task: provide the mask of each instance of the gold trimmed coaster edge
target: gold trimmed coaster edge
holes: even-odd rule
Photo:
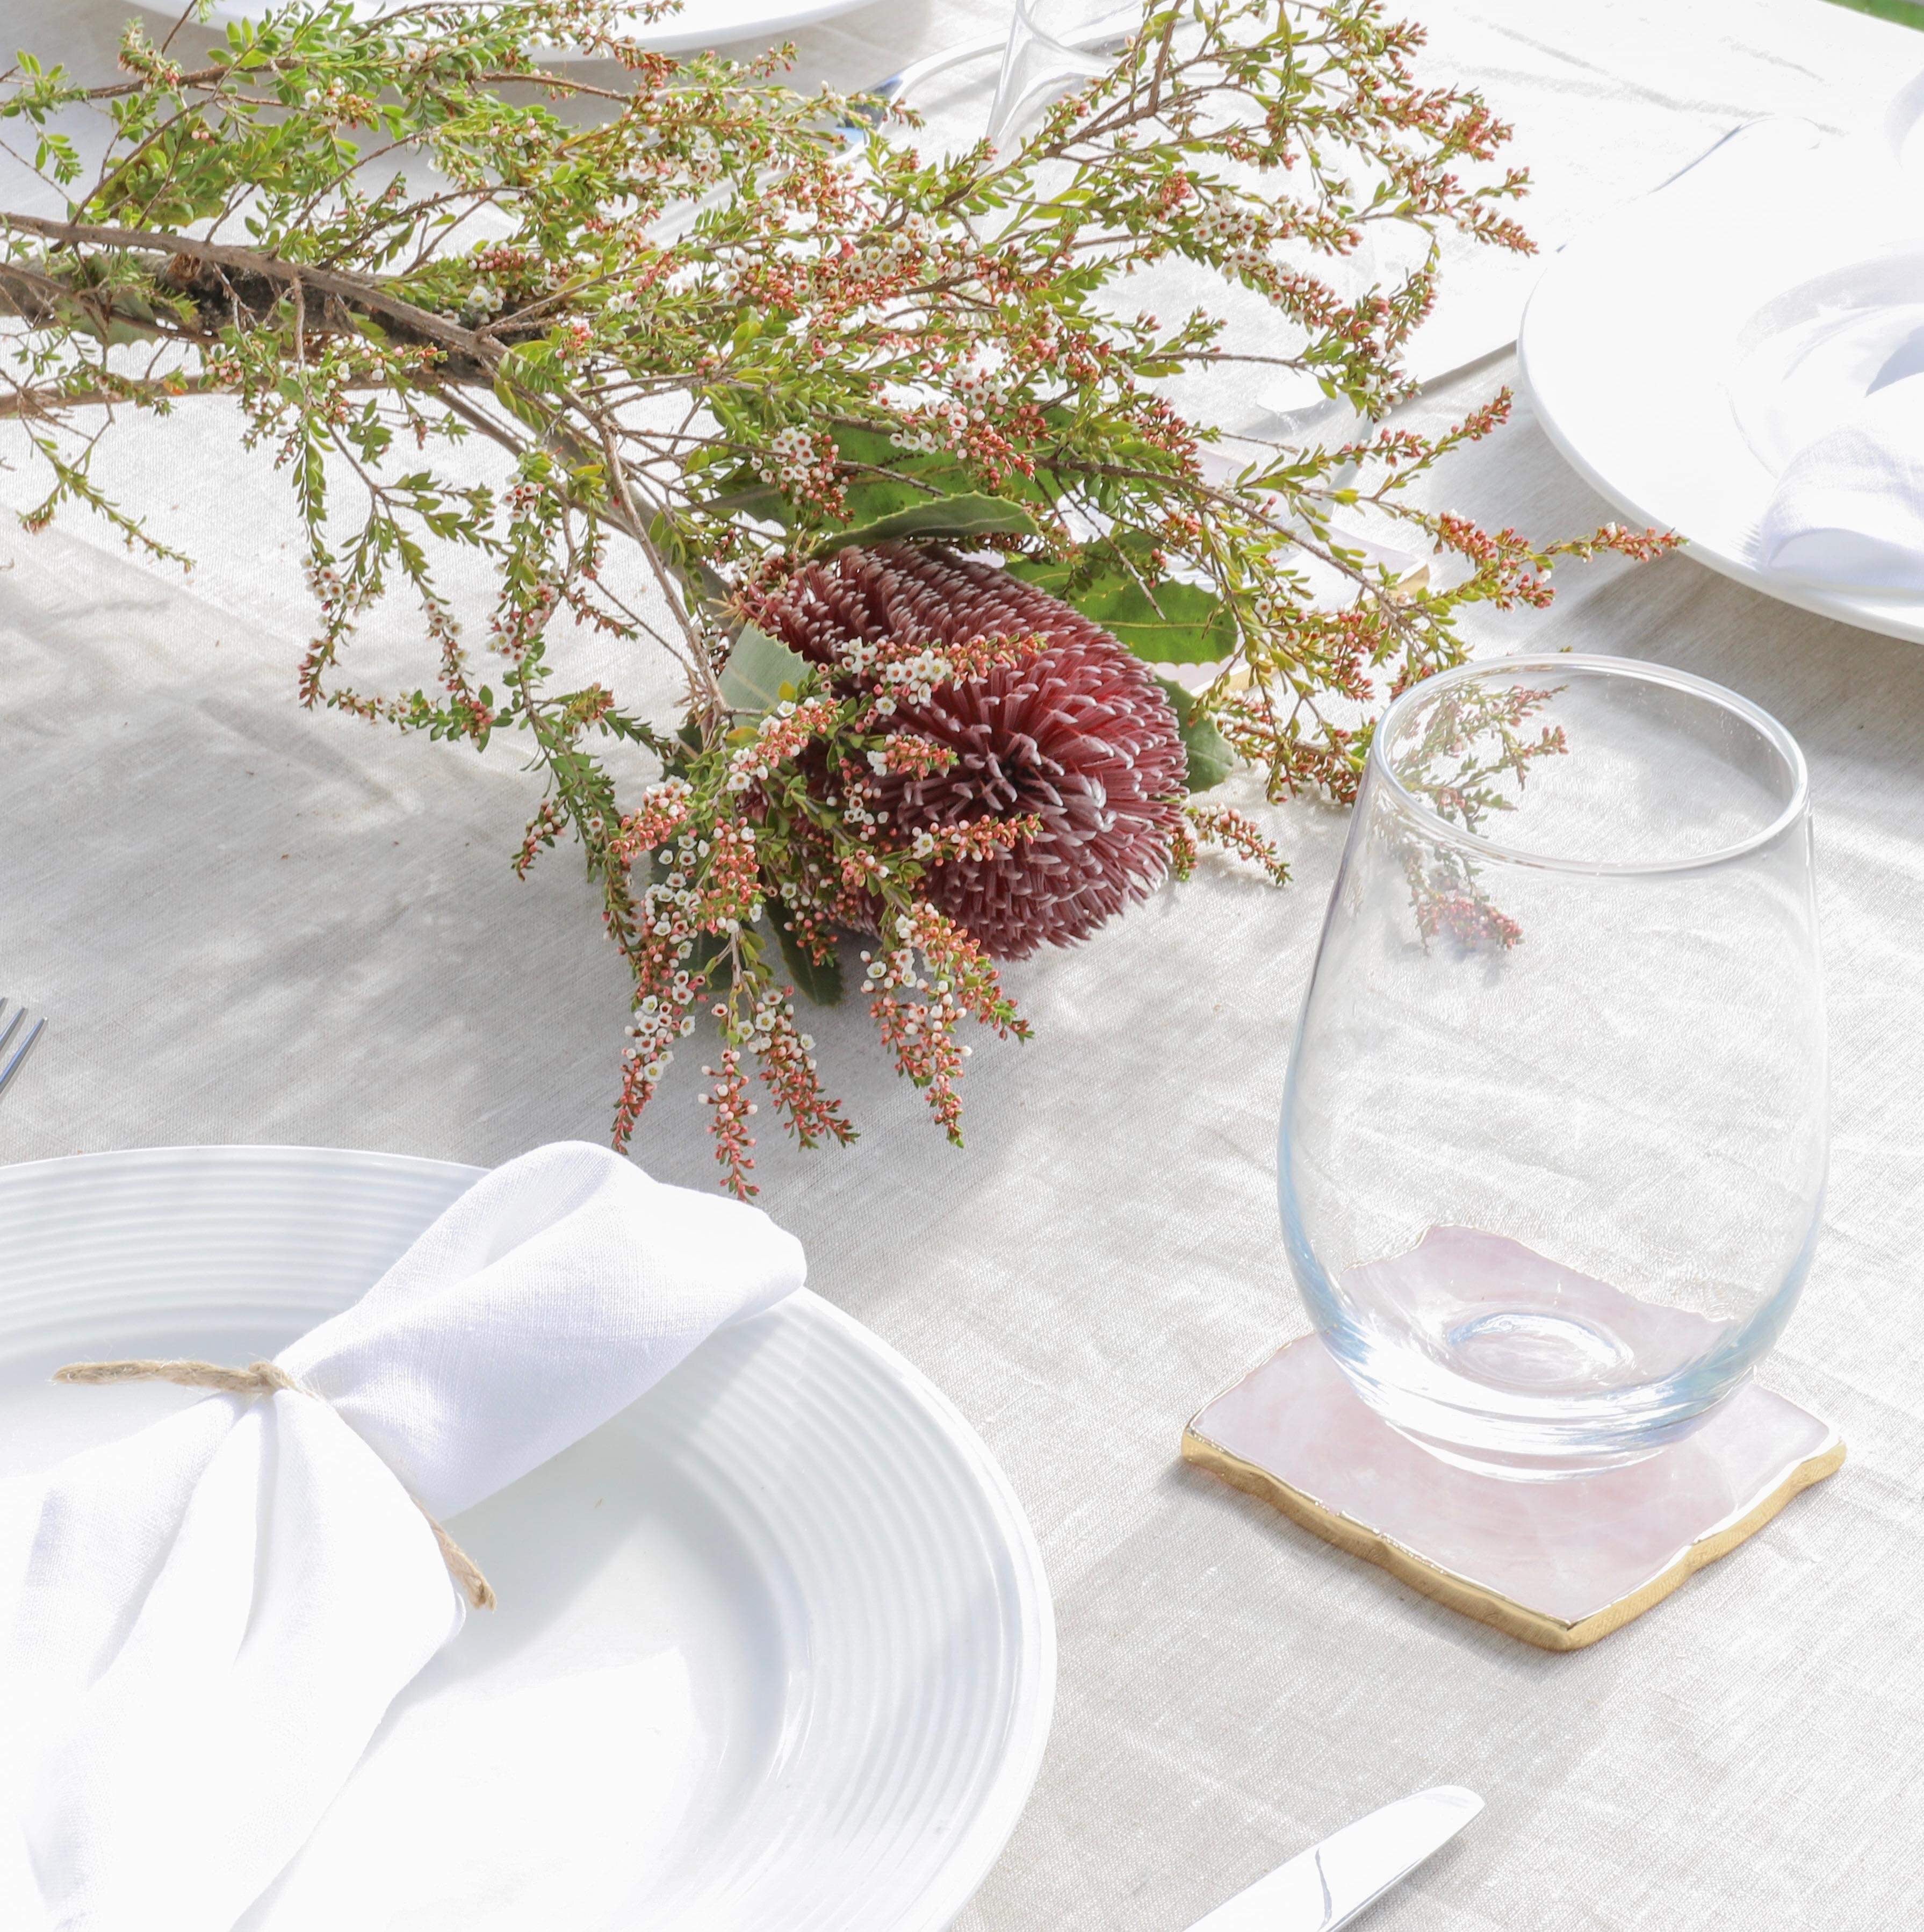
[[[1671,1594],[1692,1576],[1734,1550],[1773,1519],[1796,1496],[1835,1473],[1846,1460],[1846,1446],[1833,1427],[1826,1446],[1793,1467],[1779,1484],[1740,1519],[1691,1543],[1668,1566],[1635,1591],[1574,1623],[1555,1618],[1437,1564],[1389,1535],[1326,1504],[1204,1436],[1195,1426],[1211,1405],[1206,1405],[1184,1429],[1182,1457],[1271,1506],[1324,1541],[1377,1566],[1446,1607],[1539,1648],[1563,1654],[1586,1648],[1626,1625]]]

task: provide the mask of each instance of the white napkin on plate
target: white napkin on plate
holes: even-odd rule
[[[1817,436],[1789,459],[1759,527],[1759,553],[1764,567],[1815,584],[1856,590],[1924,592],[1924,374],[1905,376],[1870,393],[1839,426]]]
[[[803,1281],[801,1247],[754,1208],[658,1183],[603,1148],[565,1143],[535,1151],[482,1179],[442,1216],[358,1303],[285,1348],[276,1360],[304,1388],[250,1402],[221,1394],[36,1477],[0,1484],[0,1926],[13,1932],[225,1932],[289,1862],[347,1778],[393,1697],[461,1628],[466,1612],[423,1510],[444,1522],[595,1430],[676,1366],[719,1324],[771,1306]],[[74,1389],[73,1401],[112,1404],[112,1388]]]

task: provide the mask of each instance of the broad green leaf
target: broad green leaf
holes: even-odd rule
[[[1016,560],[1008,566],[1014,574],[1070,603],[1083,615],[1108,630],[1137,656],[1151,662],[1210,663],[1227,658],[1235,649],[1236,634],[1232,614],[1214,593],[1194,585],[1169,580],[1157,584],[1152,597],[1132,576],[1106,572],[1075,587],[1075,568],[1068,563]]]
[[[844,986],[839,958],[832,958],[825,964],[817,962],[807,952],[793,932],[784,907],[772,896],[766,902],[768,917],[775,930],[784,960],[799,990],[814,1004],[824,1006],[836,1006],[843,998]]]
[[[851,526],[871,526],[901,512],[935,508],[944,500],[1047,506],[1049,498],[1037,482],[1012,474],[997,496],[985,496],[966,466],[949,452],[906,452],[880,430],[844,428],[836,433],[838,448],[844,463],[892,473],[884,476],[853,475],[844,491]],[[838,545],[862,539],[852,532],[833,539]],[[1008,527],[1026,532],[1035,530],[1033,520]],[[974,532],[966,526],[951,533],[965,537]],[[906,534],[943,534],[917,529]]]
[[[786,528],[793,523],[793,508],[778,488],[772,484],[753,482],[738,488],[727,490],[713,499],[713,508],[731,516],[777,523]]]
[[[826,554],[855,545],[917,538],[967,542],[991,533],[1038,536],[1041,533],[1030,513],[1018,504],[999,498],[972,493],[921,501],[919,502],[831,536],[817,546],[817,554]]]
[[[786,697],[793,699],[810,666],[799,655],[751,626],[745,626],[736,639],[720,680],[721,694],[731,709],[760,716],[770,712]]]
[[[1187,788],[1191,794],[1212,789],[1229,776],[1236,764],[1236,756],[1211,717],[1203,712],[1195,696],[1176,682],[1158,675],[1156,680],[1176,712],[1179,728],[1187,757]]]
[[[850,527],[826,537],[823,553],[858,542],[886,540],[889,536],[950,536],[960,540],[992,530],[1034,534],[1035,522],[1010,511],[1008,523],[982,521],[980,510],[951,513],[946,527],[942,521],[944,503],[1026,503],[1043,507],[1049,500],[1038,484],[1020,478],[1010,478],[1006,495],[991,498],[983,494],[964,466],[948,452],[904,451],[880,431],[847,428],[837,431],[838,446],[844,462],[887,474],[855,473],[848,478],[844,490]],[[775,486],[762,482],[745,464],[729,471],[729,486],[715,500],[715,507],[730,514],[793,526],[795,509]],[[878,527],[911,512],[935,519],[927,527],[917,520],[897,529]]]

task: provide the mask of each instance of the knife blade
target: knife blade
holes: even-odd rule
[[[1484,1808],[1481,1797],[1463,1787],[1440,1786],[1392,1802],[1342,1828],[1272,1872],[1194,1923],[1188,1932],[1334,1932],[1440,1848]]]

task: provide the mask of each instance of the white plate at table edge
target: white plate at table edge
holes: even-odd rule
[[[632,22],[625,31],[638,45],[661,53],[679,53],[782,40],[793,32],[873,3],[874,0],[687,0],[681,10],[651,24]],[[256,4],[237,4],[237,0],[214,0],[206,22],[189,22],[189,28],[223,28],[229,22],[259,18],[274,0],[256,0]],[[175,20],[182,10],[171,0],[136,0],[147,11]],[[553,48],[550,58],[568,62],[584,57],[572,47]]]
[[[885,1795],[857,1790],[853,1809],[823,1814],[858,1847],[846,1878],[799,1828],[769,1853],[756,1841],[749,1877],[717,1885],[724,1922],[799,1838],[801,1880],[817,1886],[824,1864],[849,1897],[797,1892],[796,1922],[891,1932],[938,1932],[963,1908],[993,1865],[1028,1800],[1050,1728],[1056,1678],[1053,1610],[1038,1545],[1012,1488],[967,1420],[914,1366],[852,1318],[805,1288],[764,1316],[724,1333],[595,1438],[640,1416],[678,1390],[698,1432],[730,1402],[770,1422],[785,1450],[808,1453],[811,1426],[829,1443],[830,1466],[805,1470],[782,1460],[784,1534],[807,1550],[812,1526],[787,1521],[796,1492],[825,1484],[835,1499],[817,1524],[811,1562],[820,1563],[823,1536],[871,1508],[869,1540],[850,1545],[865,1604],[877,1585],[925,1592],[932,1625],[853,1636],[810,1645],[802,1732],[859,1738],[861,1724],[911,1695],[928,1730],[908,1766],[866,1737],[865,1757],[895,1760]],[[352,1297],[484,1168],[407,1156],[309,1147],[213,1146],[141,1149],[0,1166],[0,1403],[42,1415],[49,1389],[19,1365],[139,1334],[139,1316],[157,1325],[141,1346],[184,1346],[194,1334],[300,1317],[301,1326]],[[797,1353],[871,1396],[868,1414],[841,1421],[834,1396],[805,1402]],[[871,1650],[908,1657],[910,1665],[877,1660],[870,1712],[848,1720],[847,1673]],[[712,1901],[677,1868],[670,1898],[676,1925],[691,1905],[700,1924]],[[834,1463],[834,1428],[859,1426],[873,1453]],[[888,1834],[921,1778],[921,1838]],[[781,1807],[793,1812],[798,1761],[787,1744],[793,1721],[784,1723]],[[268,1294],[257,1286],[277,1242],[288,1275]],[[842,1717],[823,1718],[815,1679],[831,1680]],[[883,1669],[922,1669],[930,1679],[882,1682]],[[22,1424],[13,1423],[9,1460],[17,1468]],[[675,1454],[712,1448],[675,1435]],[[105,1435],[139,1426],[122,1410]],[[757,1478],[768,1463],[740,1449]],[[909,1533],[886,1519],[908,1510]],[[922,1488],[934,1472],[949,1495]],[[886,1898],[886,1917],[862,1909]],[[952,1628],[959,1614],[984,1625]]]
[[[1650,291],[1624,272],[1625,259],[1616,244],[1632,227],[1647,240],[1672,224],[1702,232],[1701,213],[1689,198],[1717,174],[1696,166],[1575,237],[1544,267],[1525,308],[1515,346],[1519,382],[1547,438],[1587,484],[1633,524],[1675,530],[1688,541],[1683,554],[1722,575],[1775,599],[1848,625],[1912,642],[1924,642],[1924,600],[1836,590],[1758,566],[1732,544],[1696,529],[1689,491],[1668,501],[1663,486],[1626,480],[1620,465],[1594,448],[1584,410],[1608,403],[1619,436],[1632,426],[1647,429],[1650,445],[1660,448],[1675,425],[1662,396],[1623,382],[1610,389],[1595,382],[1588,398],[1567,386],[1573,368],[1608,366],[1612,338],[1630,328],[1617,303],[1631,308]],[[1735,470],[1756,467],[1733,416],[1720,452]],[[1665,309],[1672,316],[1694,314],[1687,292],[1667,286]],[[1561,340],[1557,326],[1572,314],[1582,317],[1582,339]],[[1746,136],[1796,123],[1762,120],[1738,131]],[[1742,153],[1741,140],[1722,144],[1738,152],[1706,157],[1725,167]],[[1646,250],[1649,274],[1656,277],[1668,260]],[[1799,279],[1794,269],[1784,270],[1780,288]]]

